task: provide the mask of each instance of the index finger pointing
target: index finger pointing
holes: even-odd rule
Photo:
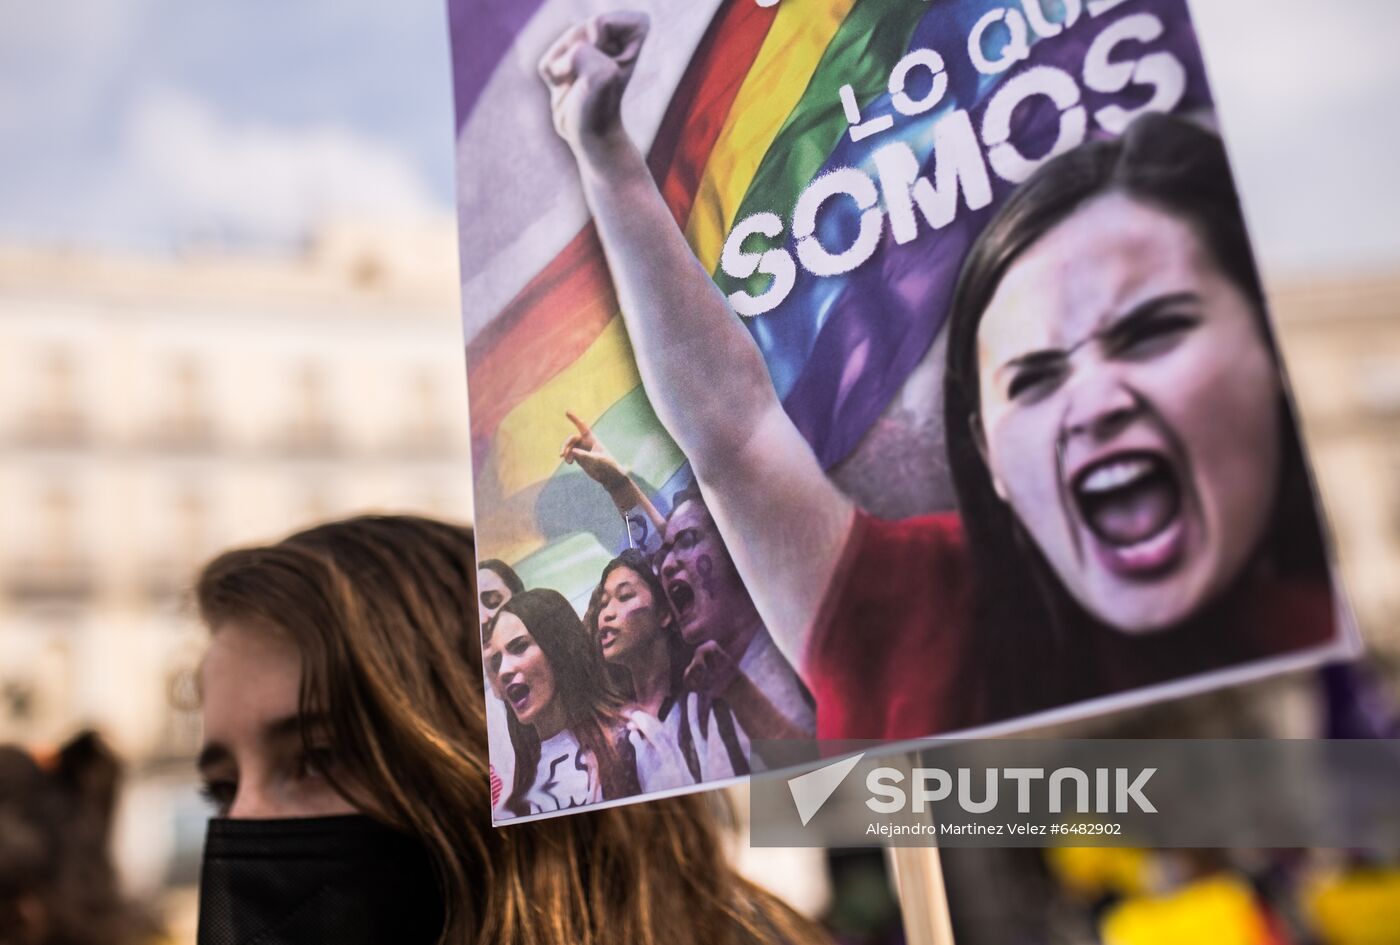
[[[583,437],[588,437],[592,435],[591,427],[571,410],[566,410],[566,416],[575,426]]]

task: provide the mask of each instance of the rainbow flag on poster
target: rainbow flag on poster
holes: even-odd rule
[[[1056,69],[1088,88],[1077,105],[1093,111],[1089,134],[1096,133],[1109,109],[1143,109],[1154,88],[1117,75],[1111,57],[1095,75],[1090,46],[1114,28],[1117,58],[1144,64],[1162,50],[1183,68],[1172,110],[1208,109],[1209,93],[1184,0],[851,0],[634,0],[651,17],[652,30],[624,104],[624,121],[646,152],[664,198],[696,254],[725,292],[768,298],[770,307],[745,321],[762,351],[786,410],[829,469],[848,457],[904,388],[938,336],[966,248],[1011,185],[990,174],[991,199],[974,206],[963,193],[957,214],[942,228],[901,234],[889,225],[850,271],[815,276],[803,267],[776,301],[770,275],[735,278],[721,262],[736,225],[763,213],[776,216],[789,253],[796,252],[794,213],[812,183],[846,167],[877,180],[876,154],[902,142],[921,176],[938,179],[938,139],[956,131],[941,120],[962,110],[984,146],[997,136],[987,108],[998,90],[1038,69]],[[565,410],[583,417],[647,492],[667,497],[689,479],[685,459],[663,430],[642,389],[601,250],[585,209],[572,160],[551,127],[547,94],[535,71],[541,54],[564,29],[608,5],[586,0],[449,0],[457,113],[463,297],[480,554],[512,563],[528,585],[555,587],[581,607],[605,563],[625,541],[625,527],[603,491],[559,457],[560,444],[572,431]],[[1055,149],[1065,108],[1050,95],[1035,95],[1018,105],[1015,146],[1021,154],[1042,157]],[[866,208],[843,196],[817,218],[815,237],[828,246],[853,246]],[[988,71],[966,65],[970,56],[994,65]]]

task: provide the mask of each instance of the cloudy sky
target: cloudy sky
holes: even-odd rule
[[[414,216],[450,210],[453,136],[445,11],[439,0],[0,0],[0,236],[159,249],[193,241],[280,242],[299,237],[311,221],[327,215]]]
[[[295,242],[326,216],[411,218],[450,212],[452,196],[452,117],[443,0],[0,0],[0,238],[157,250],[208,241],[250,246]],[[1194,7],[1259,248],[1271,268],[1312,270],[1400,264],[1400,50],[1400,0],[1195,0]]]

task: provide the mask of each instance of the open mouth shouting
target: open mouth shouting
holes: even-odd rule
[[[530,704],[530,687],[527,683],[515,682],[508,686],[505,691],[506,700],[515,712],[518,719],[528,712]]]
[[[617,627],[610,625],[605,625],[599,629],[598,638],[600,650],[606,654],[611,649],[618,639],[619,633]]]
[[[682,624],[686,624],[694,615],[697,597],[694,589],[688,581],[681,577],[673,577],[667,582],[665,590],[675,612]]]
[[[1151,578],[1169,572],[1184,558],[1186,527],[1181,479],[1174,463],[1163,453],[1146,451],[1117,452],[1087,464],[1073,476],[1071,490],[1078,515],[1087,531],[1092,552],[1111,572],[1127,578]]]

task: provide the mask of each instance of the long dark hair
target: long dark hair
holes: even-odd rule
[[[490,570],[498,576],[513,595],[523,592],[525,588],[523,581],[511,566],[499,559],[492,558],[480,561],[477,566],[477,570]]]
[[[1219,267],[1246,296],[1256,316],[1261,339],[1278,364],[1276,347],[1266,316],[1264,294],[1224,147],[1218,136],[1183,118],[1151,113],[1136,120],[1119,139],[1089,142],[1046,163],[1005,202],[976,241],[963,265],[952,306],[945,378],[945,427],[950,465],[976,579],[976,612],[964,692],[957,701],[968,724],[1016,716],[1104,692],[1095,664],[1082,653],[1083,631],[1102,632],[1106,629],[1072,600],[1010,508],[997,495],[979,442],[980,404],[977,341],[981,319],[1008,270],[1034,244],[1091,199],[1110,193],[1123,193],[1191,224]],[[1260,551],[1281,575],[1325,574],[1323,545],[1293,413],[1286,396],[1280,396],[1279,415],[1282,456],[1278,500]],[[1223,657],[1234,643],[1221,640]]]
[[[597,763],[603,795],[608,800],[637,792],[635,767],[625,760],[620,748],[625,700],[612,683],[598,648],[567,599],[554,589],[536,588],[512,596],[483,630],[483,641],[489,640],[502,614],[512,614],[522,622],[542,652],[553,673],[555,698],[561,700],[566,727],[575,735],[582,750],[590,752]],[[512,790],[505,806],[519,816],[529,813],[525,797],[535,781],[542,745],[534,727],[520,723],[513,712],[508,712],[508,727],[515,753],[516,763]]]
[[[635,573],[646,585],[653,599],[654,608],[669,614],[669,599],[666,595],[660,578],[653,569],[649,558],[641,549],[627,548],[604,566],[597,585],[591,595],[584,619],[585,628],[590,638],[596,642],[599,634],[598,622],[601,610],[601,599],[608,577],[617,570],[624,569]],[[683,674],[693,654],[693,648],[686,644],[680,634],[673,614],[670,623],[660,629],[667,646],[670,673],[670,687],[673,695],[679,693]],[[608,665],[609,672],[625,695],[635,696],[630,675],[624,668]]]
[[[673,798],[499,830],[492,827],[483,673],[478,638],[473,534],[471,528],[409,516],[366,516],[322,525],[274,544],[226,552],[203,569],[196,590],[201,616],[215,634],[228,621],[252,619],[266,622],[295,642],[304,660],[299,713],[304,722],[318,713],[329,728],[337,787],[363,812],[421,839],[437,865],[449,915],[441,945],[597,945],[619,941],[650,945],[817,945],[827,940],[811,923],[737,874],[727,859],[711,795]],[[673,921],[678,908],[689,918],[684,924]]]

